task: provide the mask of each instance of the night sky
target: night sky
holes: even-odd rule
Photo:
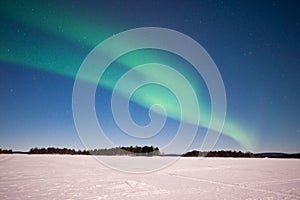
[[[77,72],[85,58],[98,44],[111,36],[130,29],[142,27],[161,27],[175,30],[187,35],[202,45],[214,61],[220,72],[225,86],[227,101],[226,121],[222,133],[214,149],[239,150],[257,152],[267,151],[286,152],[300,152],[300,146],[300,11],[300,1],[294,1],[79,1],[4,1],[0,2],[1,41],[0,50],[0,148],[19,150],[27,150],[32,147],[46,147],[50,146],[88,149],[92,146],[83,145],[76,129],[72,112],[72,97],[73,87]],[[107,135],[115,146],[124,145],[152,145],[162,147],[172,140],[180,123],[179,103],[168,89],[156,85],[147,86],[136,92],[130,101],[130,113],[133,120],[142,127],[149,123],[148,109],[155,103],[163,105],[168,113],[166,124],[159,134],[146,140],[129,137],[118,128],[113,118],[110,106],[111,97],[115,84],[122,75],[137,65],[156,62],[168,65],[177,70],[189,80],[200,102],[201,118],[198,132],[193,144],[187,149],[200,149],[209,123],[211,104],[208,91],[204,81],[186,61],[169,52],[152,49],[146,49],[128,53],[110,65],[98,84],[93,82],[88,83],[98,85],[95,98],[95,107],[97,116]],[[172,80],[172,77],[162,76],[157,70],[142,74],[145,79]],[[123,98],[127,88],[116,92]],[[102,148],[101,144],[96,142],[93,148]],[[193,119],[188,119],[183,123],[192,123]],[[108,49],[107,54],[113,53],[113,49]],[[191,105],[191,116],[194,109]]]

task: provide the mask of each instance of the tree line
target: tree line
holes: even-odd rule
[[[208,151],[210,152],[202,151],[204,152],[198,151],[194,151],[188,152],[182,155],[184,157],[233,157],[246,158],[257,157],[256,155],[250,152],[244,152],[246,153],[239,151],[226,151],[222,150],[220,151]]]
[[[258,153],[254,154],[250,152],[232,151],[223,151],[225,150],[217,151],[193,151],[185,153],[181,155],[175,154],[165,154],[161,153],[158,147],[148,146],[142,146],[144,147],[136,146],[131,146],[129,147],[119,147],[103,149],[85,150],[79,150],[64,148],[54,148],[56,147],[40,148],[36,147],[29,150],[29,152],[15,151],[11,149],[0,149],[0,154],[58,154],[81,155],[121,155],[144,156],[172,156],[195,157],[226,157],[249,158],[266,158],[264,157],[273,158],[300,158],[300,153],[291,154],[281,153]]]
[[[6,150],[8,149],[1,149],[0,147],[0,154],[12,154],[12,152],[13,154],[12,149]]]
[[[85,150],[79,150],[64,148],[56,148],[54,147],[42,148],[34,147],[36,148],[31,148],[28,153],[31,154],[61,154],[78,155],[89,155],[89,152]]]
[[[155,156],[162,155],[158,147],[148,146],[135,146],[125,147],[121,147],[109,148],[100,149],[86,150],[79,150],[64,148],[54,148],[56,147],[40,148],[36,147],[29,150],[28,154],[57,154],[80,155],[129,155],[140,156],[138,155],[145,156]],[[250,152],[245,153],[240,151],[226,151],[223,150],[219,151],[211,151],[207,152],[195,151],[188,152],[184,154],[177,156],[190,157],[258,157],[257,155]],[[5,154],[20,153],[18,152],[14,152],[10,149],[8,150],[4,149],[0,149],[0,154]],[[25,151],[21,153],[26,153]]]
[[[158,147],[148,146],[142,146],[144,147],[136,146],[134,147],[132,146],[128,147],[119,147],[107,149],[99,149],[89,150],[90,154],[95,155],[133,155],[140,156],[138,155],[145,156],[155,156],[160,155],[160,151]]]
[[[103,149],[85,150],[79,150],[63,148],[53,148],[55,147],[41,148],[36,147],[30,149],[29,154],[59,154],[80,155],[134,155],[151,156],[160,155],[160,152],[158,147],[148,146],[142,146],[144,147],[136,146],[134,147],[132,146],[128,147],[123,147],[107,148]]]

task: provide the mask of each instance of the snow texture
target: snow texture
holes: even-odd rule
[[[108,199],[220,199],[300,199],[300,160],[292,159],[216,158],[181,158],[172,165],[163,169],[150,173],[138,174],[126,173],[113,170],[103,165],[91,156],[51,155],[0,155],[0,200],[13,199]],[[132,159],[152,159],[156,162],[168,158],[164,157],[141,157],[116,156],[108,158],[118,162],[130,164]]]

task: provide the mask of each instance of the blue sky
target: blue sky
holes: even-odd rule
[[[176,1],[111,1],[57,1],[42,2],[36,1],[1,1],[0,6],[1,35],[0,80],[0,148],[11,148],[15,150],[25,150],[37,146],[52,146],[76,148],[82,149],[86,148],[81,142],[75,126],[72,114],[72,92],[76,73],[84,59],[97,44],[112,35],[133,28],[152,26],[174,29],[188,35],[203,46],[217,65],[225,85],[227,100],[227,120],[235,122],[243,131],[256,140],[252,147],[248,148],[226,135],[222,135],[214,149],[250,150],[255,152],[266,151],[300,152],[300,98],[299,94],[300,76],[300,4],[296,1],[246,1],[242,2],[228,1],[190,1],[186,2]],[[96,98],[96,112],[108,134],[116,145],[141,145],[146,144],[162,146],[171,139],[179,124],[176,120],[168,117],[166,125],[158,138],[140,141],[125,137],[114,123],[109,106],[111,91],[98,86]],[[148,109],[131,101],[131,114],[136,123],[144,125],[149,122]],[[200,128],[191,149],[196,149],[201,146],[206,129]],[[190,71],[187,75],[194,75]],[[206,98],[210,97],[206,91]]]

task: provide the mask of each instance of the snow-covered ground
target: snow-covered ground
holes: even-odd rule
[[[0,155],[0,199],[81,199],[175,199],[290,199],[300,199],[300,159],[248,159],[226,158],[181,158],[171,166],[151,173],[133,174],[120,172],[106,167],[101,164],[91,156],[49,155]],[[169,158],[163,157],[116,157],[108,157],[118,163],[126,163],[130,165],[134,159],[151,159],[156,163]]]

